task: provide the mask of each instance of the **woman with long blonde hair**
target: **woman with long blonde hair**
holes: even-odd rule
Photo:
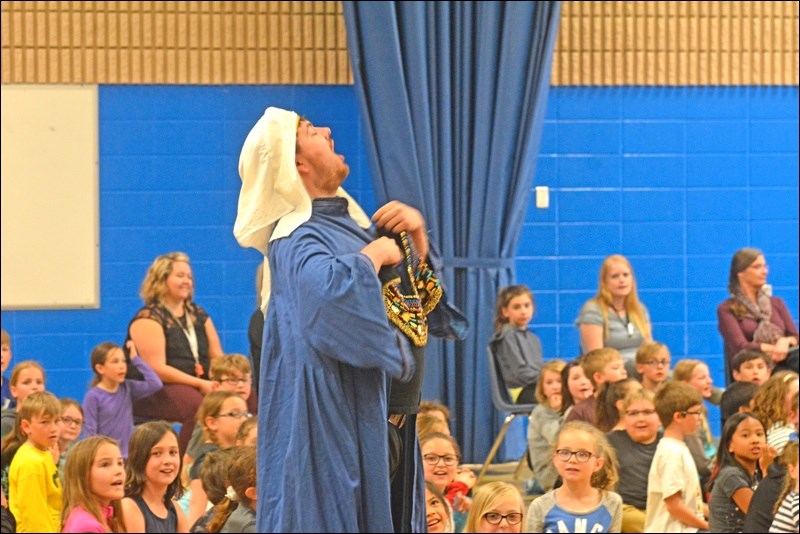
[[[629,376],[639,377],[635,365],[636,350],[644,343],[652,341],[652,328],[648,310],[638,298],[635,276],[630,262],[623,255],[615,254],[606,257],[600,268],[597,294],[583,305],[576,321],[580,334],[580,343],[581,353],[585,354],[595,349],[609,347],[618,350],[625,361],[627,371]]]

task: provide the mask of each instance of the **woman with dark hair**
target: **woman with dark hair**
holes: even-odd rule
[[[726,368],[728,372],[727,381],[732,381],[731,371],[734,355],[745,349],[754,349],[766,353],[777,368],[797,369],[797,353],[795,349],[793,364],[786,361],[790,348],[798,345],[798,332],[797,327],[782,299],[771,295],[771,289],[766,282],[768,267],[762,252],[754,248],[742,248],[733,255],[730,267],[728,289],[731,296],[717,307],[718,328],[724,342]]]

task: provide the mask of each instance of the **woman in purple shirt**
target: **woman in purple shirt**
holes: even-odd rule
[[[717,307],[718,328],[724,340],[726,369],[728,369],[728,381],[731,381],[730,369],[734,356],[743,349],[759,350],[769,355],[774,365],[779,368],[789,365],[786,361],[790,349],[798,345],[798,331],[795,323],[782,299],[772,296],[770,289],[766,282],[768,268],[763,254],[760,250],[752,248],[742,248],[735,253],[731,262],[728,287],[731,297]]]

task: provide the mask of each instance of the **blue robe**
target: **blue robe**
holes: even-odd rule
[[[259,390],[258,471],[257,531],[262,532],[392,532],[387,429],[387,386],[390,378],[408,379],[414,372],[412,356],[398,342],[396,331],[388,322],[382,300],[381,285],[370,259],[358,252],[374,237],[356,225],[346,212],[346,199],[315,199],[311,218],[289,236],[270,243],[271,296],[265,323]]]

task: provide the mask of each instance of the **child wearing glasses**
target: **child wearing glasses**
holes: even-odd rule
[[[619,483],[615,490],[623,500],[622,532],[644,532],[646,500],[649,471],[661,436],[659,419],[655,409],[653,392],[646,389],[641,389],[627,395],[621,405],[621,422],[624,429],[607,432],[607,439],[614,448],[618,458],[625,458],[618,465]]]
[[[745,518],[750,506],[754,491],[762,477],[761,462],[764,467],[763,473],[777,454],[773,448],[767,446],[765,429],[760,420],[752,413],[735,413],[725,424],[720,440],[715,471],[710,481],[711,495],[709,502],[709,527],[712,532],[742,532]]]
[[[689,384],[679,381],[668,381],[655,394],[655,408],[665,432],[657,446],[648,477],[645,525],[644,532],[695,532],[709,529],[708,523],[705,519],[704,504],[696,466],[685,440],[686,436],[695,433],[699,427],[702,413],[702,395]]]
[[[603,433],[593,426],[581,421],[567,422],[559,432],[552,459],[562,480],[562,485],[535,499],[528,508],[526,532],[620,532],[622,519],[622,501],[619,495],[611,490],[617,481],[616,455]]]
[[[519,489],[507,482],[493,482],[480,486],[476,491],[463,533],[485,533],[506,532],[517,533],[522,532],[524,513],[524,505]]]
[[[95,375],[92,380],[91,387],[84,397],[83,403],[84,425],[82,437],[101,435],[113,438],[119,443],[123,458],[127,458],[129,441],[134,429],[133,414],[133,402],[147,397],[159,391],[163,386],[162,381],[147,363],[137,355],[136,348],[132,341],[128,341],[127,346],[130,352],[131,364],[142,374],[143,380],[125,380],[128,368],[124,352],[121,347],[112,342],[102,342],[91,351],[90,363]]]
[[[476,481],[475,474],[469,469],[459,467],[460,451],[456,441],[449,435],[433,432],[419,438],[424,470],[424,478],[442,492],[453,510],[455,532],[460,532],[466,520],[466,516],[472,504],[469,494]]]
[[[669,378],[671,355],[667,346],[661,343],[653,341],[642,344],[636,351],[635,366],[638,373],[641,377],[641,383],[644,388],[653,392]]]
[[[80,436],[84,418],[84,413],[80,403],[77,400],[69,398],[61,398],[59,400],[61,407],[61,429],[58,441],[59,460],[58,461],[58,471],[63,483],[64,479],[64,471],[67,454]]]
[[[204,397],[197,414],[197,426],[202,428],[204,443],[189,472],[189,496],[187,517],[190,526],[205,513],[208,503],[208,498],[203,488],[200,476],[200,471],[205,455],[212,451],[229,448],[235,446],[238,430],[244,420],[253,416],[247,411],[247,403],[237,393],[230,391],[213,391]]]

